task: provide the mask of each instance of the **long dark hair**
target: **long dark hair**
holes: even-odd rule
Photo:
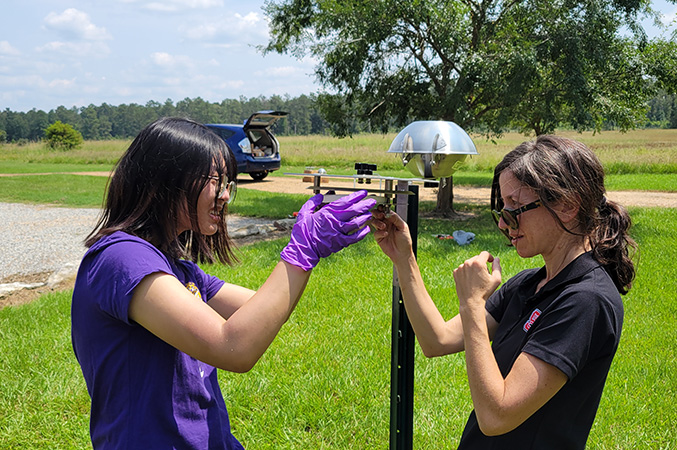
[[[186,258],[194,261],[211,262],[218,260],[227,265],[238,261],[233,252],[233,245],[227,233],[225,217],[227,206],[220,212],[222,218],[217,233],[211,236],[205,236],[198,232],[188,231],[178,234],[178,218],[188,213],[193,230],[199,230],[196,207],[199,195],[209,181],[207,177],[216,172],[234,181],[237,175],[236,162],[232,153],[224,141],[203,125],[186,118],[161,118],[145,127],[134,140],[117,164],[109,181],[105,205],[95,228],[85,240],[85,246],[90,247],[102,237],[117,231],[123,231],[146,240],[171,258]]]
[[[585,236],[591,245],[593,257],[607,270],[621,294],[626,294],[631,287],[635,274],[635,269],[631,257],[637,247],[635,241],[627,233],[632,223],[627,211],[620,205],[605,198],[604,170],[597,156],[585,145],[575,140],[549,135],[541,135],[534,141],[522,143],[506,155],[500,163],[496,166],[492,185],[491,204],[492,209],[500,211],[503,207],[498,176],[507,169],[524,185],[534,190],[542,204],[552,215],[562,228],[570,233]],[[552,207],[558,202],[567,205],[579,206],[577,231],[568,229],[560,220]]]

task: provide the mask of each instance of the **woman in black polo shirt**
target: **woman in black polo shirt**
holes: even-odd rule
[[[501,286],[501,263],[488,252],[483,252],[460,265],[454,272],[460,314],[448,321],[444,320],[427,292],[411,248],[411,239],[406,223],[395,214],[374,213],[375,238],[384,252],[395,264],[409,318],[424,354],[430,357],[465,351],[468,379],[474,407],[463,433],[459,449],[508,449],[512,448],[583,449],[596,414],[606,378],[620,339],[623,317],[623,307],[620,296],[630,289],[635,270],[629,252],[637,246],[628,234],[631,219],[621,206],[605,198],[603,167],[592,151],[579,142],[554,136],[539,136],[535,142],[525,142],[509,153],[495,169],[491,199],[494,219],[521,257],[543,256],[544,267],[522,271]]]

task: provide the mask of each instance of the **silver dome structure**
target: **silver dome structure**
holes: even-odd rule
[[[457,124],[447,121],[415,121],[405,127],[395,138],[391,144],[388,153],[399,153],[405,167],[415,176],[430,179],[439,179],[451,176],[468,155],[474,155],[479,154],[470,136]]]

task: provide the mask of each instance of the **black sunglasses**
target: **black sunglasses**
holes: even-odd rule
[[[504,222],[510,229],[515,230],[519,228],[518,216],[522,213],[542,206],[540,200],[537,200],[521,207],[516,209],[512,209],[504,208],[499,211],[492,210],[493,217],[497,224],[498,224],[501,218],[502,218]],[[506,230],[502,230],[506,234],[507,234]]]

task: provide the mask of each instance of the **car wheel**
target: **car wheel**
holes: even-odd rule
[[[260,181],[267,177],[268,173],[268,171],[262,171],[260,172],[253,172],[249,173],[249,174],[254,181]]]

